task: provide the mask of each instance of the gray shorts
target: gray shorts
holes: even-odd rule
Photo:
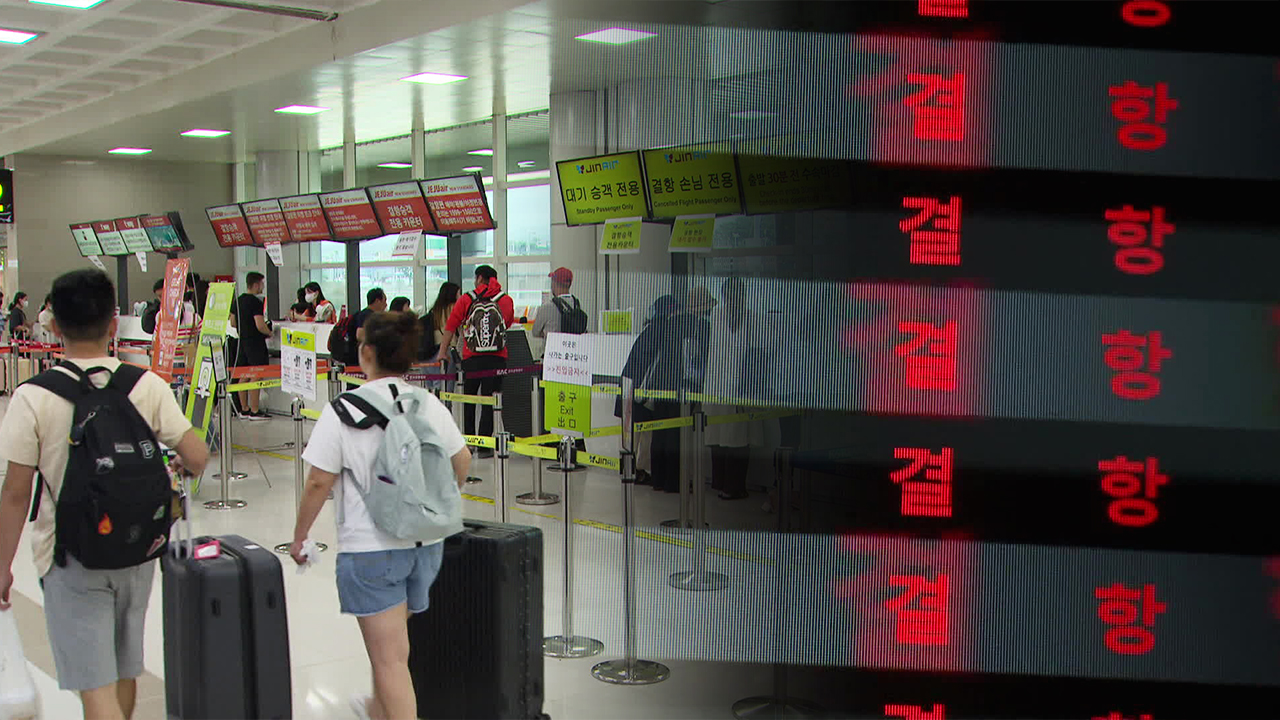
[[[155,574],[155,561],[120,570],[87,570],[68,554],[66,567],[54,566],[41,582],[49,637],[61,689],[79,692],[111,685],[122,679],[135,679],[143,674],[144,623]]]

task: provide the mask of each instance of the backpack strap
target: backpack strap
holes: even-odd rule
[[[128,396],[147,371],[142,368],[122,363],[113,373],[107,386],[117,390]]]
[[[38,374],[20,384],[24,385],[29,384],[45,389],[66,400],[73,403],[88,390],[81,384],[87,377],[86,373],[74,364],[63,361],[53,368]],[[65,367],[75,373],[75,378],[58,370],[59,367]]]
[[[358,429],[363,430],[376,426],[385,429],[388,423],[388,418],[370,403],[354,393],[348,392],[340,395],[332,400],[330,404],[344,425]],[[365,417],[358,421],[354,419],[349,410],[345,407],[345,403],[349,403],[363,413]]]

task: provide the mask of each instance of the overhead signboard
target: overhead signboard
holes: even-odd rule
[[[735,157],[728,147],[720,145],[703,145],[643,151],[644,169],[648,184],[650,204],[653,218],[674,218],[685,215],[700,214],[732,215],[743,212]]]
[[[13,169],[0,168],[0,223],[13,223],[15,215],[15,207],[13,177]]]
[[[413,181],[372,187],[369,191],[378,219],[387,232],[401,233],[408,231],[419,230],[426,233],[435,233],[437,229],[429,211],[419,183]]]
[[[334,239],[317,195],[302,195],[283,198],[279,200],[283,216],[289,233],[294,242],[305,242],[329,240]]]
[[[87,257],[100,256],[104,253],[91,224],[87,223],[82,223],[78,224],[71,224],[70,229],[78,249],[82,257]]]
[[[280,202],[273,199],[242,203],[241,205],[251,236],[255,245],[267,245],[273,243],[285,243],[291,240]]]
[[[782,213],[845,207],[851,200],[851,188],[848,163],[839,160],[742,154],[738,158],[744,201],[744,211],[749,214]]]
[[[421,187],[439,232],[445,234],[472,232],[493,229],[494,225],[480,176],[474,175],[450,177],[421,181]]]
[[[130,254],[123,239],[114,222],[109,221],[96,221],[92,223],[92,228],[100,244],[103,254],[113,256],[121,256]]]
[[[152,250],[152,244],[138,218],[121,218],[114,221],[117,230],[120,234],[127,251],[131,253],[142,252],[148,252]]]
[[[183,230],[177,213],[166,213],[166,214],[142,216],[140,220],[143,228],[147,234],[153,250],[162,253],[173,253],[191,249],[191,245]]]
[[[365,189],[356,189],[323,194],[319,196],[324,213],[333,231],[334,238],[341,241],[370,239],[383,234],[372,205]]]
[[[646,217],[650,214],[647,206],[639,152],[628,152],[581,159],[556,162],[567,224],[574,225],[600,223],[619,217]]]
[[[252,239],[246,220],[239,205],[226,205],[206,209],[206,214],[209,220],[219,245],[224,248],[251,245]]]

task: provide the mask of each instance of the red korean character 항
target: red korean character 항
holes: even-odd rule
[[[906,76],[909,83],[924,84],[922,88],[904,98],[903,104],[911,109],[913,118],[913,136],[917,139],[956,142],[964,140],[964,101],[965,73],[954,73],[949,79],[940,74],[910,73]]]
[[[1163,265],[1163,254],[1156,248],[1162,248],[1166,236],[1176,231],[1176,225],[1165,221],[1165,207],[1155,205],[1149,210],[1138,210],[1129,204],[1117,209],[1109,209],[1104,212],[1104,218],[1111,223],[1108,227],[1108,237],[1111,243],[1122,247],[1116,253],[1114,261],[1116,267],[1126,273],[1145,275],[1159,271]]]
[[[939,574],[936,580],[931,582],[922,576],[890,575],[890,585],[897,587],[905,586],[907,590],[900,595],[885,602],[883,607],[895,613],[895,641],[901,645],[945,646],[949,644],[949,575]],[[908,608],[916,600],[917,608]]]
[[[1135,335],[1127,330],[1122,330],[1117,333],[1103,334],[1102,341],[1107,348],[1104,354],[1105,365],[1118,373],[1111,380],[1112,393],[1127,400],[1147,400],[1159,394],[1160,381],[1156,374],[1160,372],[1164,360],[1172,357],[1172,352],[1162,345],[1162,332],[1153,331],[1144,336]],[[1145,363],[1149,372],[1142,371]],[[1141,348],[1146,347],[1146,354]]]
[[[1166,612],[1167,603],[1159,602],[1155,599],[1156,588],[1154,584],[1144,584],[1141,590],[1128,588],[1121,583],[1115,583],[1111,586],[1095,588],[1095,598],[1102,601],[1097,612],[1099,619],[1111,626],[1104,635],[1105,645],[1114,653],[1124,655],[1138,655],[1148,653],[1154,647],[1155,637],[1150,628],[1154,627],[1156,615]],[[1142,626],[1134,625],[1141,618]]]
[[[935,328],[931,323],[901,321],[897,324],[899,332],[911,334],[916,337],[895,346],[895,354],[906,359],[906,384],[910,389],[952,391],[956,390],[957,363],[956,356],[957,334],[957,323],[949,320],[940,328]],[[929,352],[925,355],[913,355],[922,348]]]
[[[1098,470],[1104,474],[1101,480],[1102,491],[1114,499],[1108,506],[1108,515],[1113,523],[1130,527],[1143,527],[1152,523],[1158,518],[1158,509],[1153,501],[1158,497],[1160,486],[1168,484],[1168,476],[1158,471],[1158,458],[1148,457],[1145,461],[1131,460],[1124,456],[1118,456],[1113,459],[1098,461]]]
[[[890,473],[890,479],[903,485],[900,513],[904,516],[951,517],[953,449],[945,446],[937,455],[925,448],[911,448],[895,447],[894,458],[911,460],[907,466]],[[924,481],[911,480],[923,471]]]
[[[934,198],[918,197],[904,197],[902,207],[919,210],[915,215],[899,222],[899,229],[910,234],[910,251],[909,260],[911,264],[942,265],[960,265],[961,197],[951,196],[945,204]],[[919,230],[926,222],[931,222],[932,230]]]
[[[946,720],[945,705],[934,703],[931,710],[925,711],[922,706],[916,705],[894,704],[886,704],[884,710],[886,718],[897,718],[901,720]]]
[[[1118,138],[1123,146],[1129,149],[1146,151],[1158,149],[1164,145],[1167,139],[1167,132],[1162,125],[1167,121],[1168,113],[1178,108],[1178,100],[1168,97],[1168,83],[1158,82],[1153,88],[1139,85],[1136,81],[1128,80],[1121,85],[1109,87],[1109,95],[1113,98],[1110,111],[1114,117],[1124,123],[1118,132]]]
[[[1121,7],[1121,13],[1124,20],[1132,26],[1147,28],[1161,27],[1168,22],[1172,14],[1168,5],[1160,0],[1129,0]]]

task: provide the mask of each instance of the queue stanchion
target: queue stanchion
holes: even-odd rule
[[[495,433],[495,503],[496,515],[499,522],[504,523],[508,522],[506,471],[510,454],[509,445],[511,438],[511,434],[504,431]]]
[[[692,484],[686,462],[679,462],[679,511],[678,518],[663,521],[659,524],[664,531],[675,534],[688,534],[693,527],[690,517],[691,492]],[[691,406],[684,397],[684,391],[680,390],[680,397],[681,417],[691,417]],[[681,448],[692,444],[692,440],[685,442],[692,434],[682,427],[679,431],[682,435]]]
[[[465,427],[465,403],[458,401],[453,401],[451,405],[457,426],[459,427],[464,435],[471,434],[473,429]],[[465,385],[464,372],[460,362],[456,370],[456,381],[454,392],[459,395],[465,394]]]
[[[519,495],[516,499],[518,504],[539,506],[555,504],[560,500],[558,495],[544,492],[543,484],[544,467],[541,458],[531,457],[533,472],[534,488],[532,492]],[[535,436],[542,434],[543,430],[541,400],[538,381],[535,377],[531,409],[531,434]]]
[[[600,654],[604,647],[601,641],[587,637],[574,635],[573,628],[574,570],[573,520],[570,499],[570,471],[563,470],[564,481],[563,500],[563,539],[564,561],[562,617],[562,634],[543,638],[543,651],[545,656],[566,659],[587,657]],[[574,466],[576,450],[574,439],[565,435],[558,444],[560,467],[569,468]]]
[[[294,433],[293,432],[295,495],[295,510],[300,510],[304,491],[304,463],[302,458],[304,418],[302,414],[303,402],[302,397],[294,397],[291,404],[291,417],[293,421]],[[291,547],[291,542],[277,544],[274,549],[277,553],[289,554]],[[327,550],[327,544],[316,542],[315,547],[320,551]]]
[[[205,508],[211,510],[225,510],[240,509],[246,506],[246,502],[242,500],[229,498],[229,480],[233,474],[231,459],[232,450],[231,435],[231,400],[227,388],[230,382],[230,377],[227,382],[218,383],[217,395],[218,399],[220,420],[220,473],[213,477],[220,480],[220,499],[208,501],[204,503]]]
[[[773,630],[773,694],[769,696],[753,696],[735,702],[732,708],[733,716],[740,720],[750,720],[772,718],[814,718],[824,715],[822,708],[809,701],[793,697],[789,694],[788,667],[785,656],[789,634],[785,625],[793,616],[790,594],[793,588],[788,576],[792,559],[803,557],[792,552],[786,539],[790,536],[791,491],[794,474],[793,463],[793,449],[784,447],[775,451],[774,460],[779,499],[777,537],[778,543],[775,599],[776,615]]]
[[[636,587],[635,572],[636,556],[635,537],[634,488],[636,476],[636,459],[634,451],[633,384],[630,378],[622,377],[622,398],[623,415],[620,437],[620,469],[623,492],[623,525],[624,545],[623,560],[624,612],[623,658],[599,663],[592,668],[593,677],[603,682],[621,685],[647,685],[665,681],[670,675],[670,669],[661,663],[638,659],[636,655]]]
[[[699,405],[694,411],[692,416],[694,420],[692,431],[693,443],[692,483],[693,509],[693,569],[672,574],[669,578],[668,584],[674,588],[695,591],[707,591],[721,589],[728,584],[729,578],[723,574],[712,572],[707,569],[708,544],[705,517],[705,483],[703,479],[703,450],[705,446],[705,436],[706,416]]]

